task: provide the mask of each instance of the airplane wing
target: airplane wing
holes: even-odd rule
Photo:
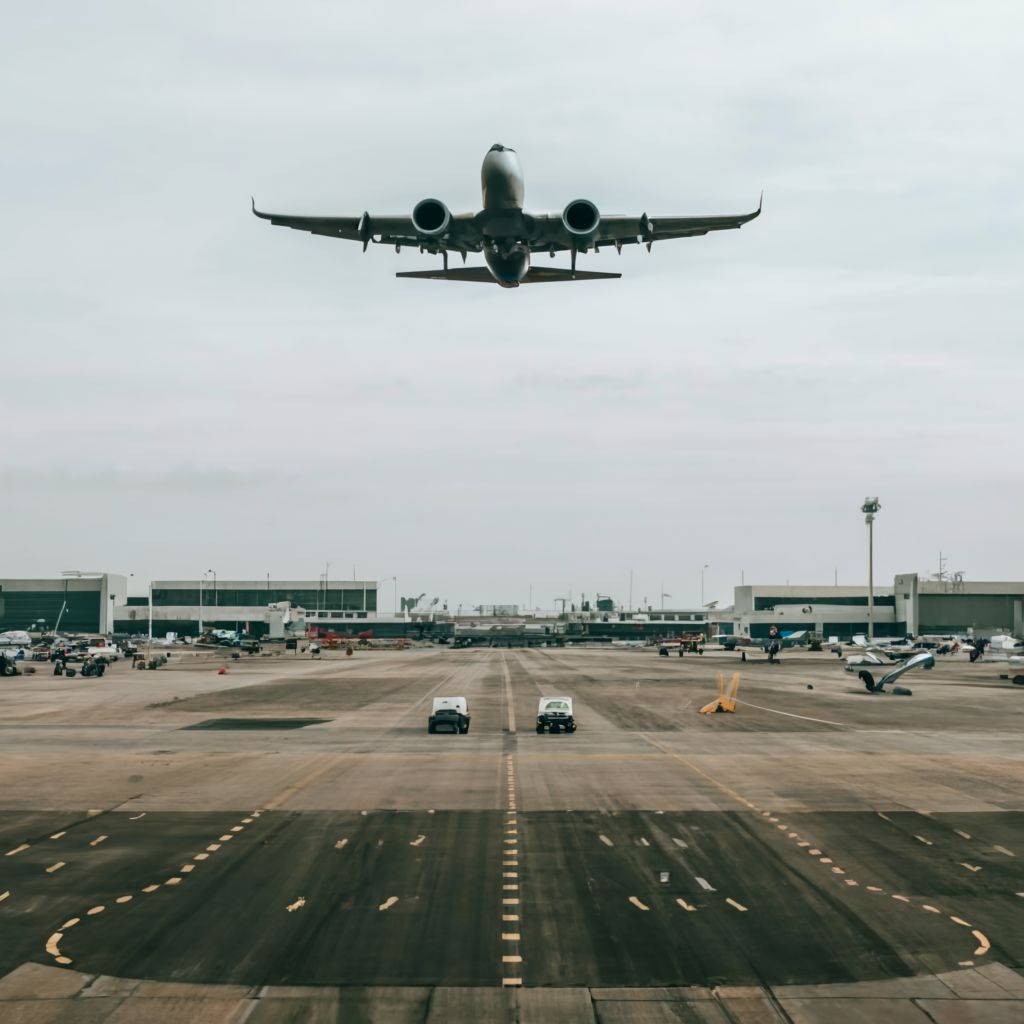
[[[637,216],[602,215],[593,242],[595,246],[613,245],[617,248],[631,244],[652,244],[656,241],[704,235],[710,232],[738,228],[759,216],[762,210],[762,200],[755,211],[746,214],[690,217],[650,217],[645,213]],[[571,248],[573,240],[565,228],[560,215],[555,214],[533,218],[537,230],[535,238],[531,239],[531,248],[535,250],[561,251]]]
[[[364,251],[370,243],[424,247],[432,252],[440,252],[443,248],[455,251],[475,252],[480,250],[480,237],[472,214],[452,214],[449,228],[442,239],[418,235],[410,216],[373,216],[365,212],[360,216],[338,217],[297,215],[265,212],[257,209],[253,199],[252,212],[256,216],[273,224],[320,235],[362,242]]]

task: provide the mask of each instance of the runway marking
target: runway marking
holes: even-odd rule
[[[939,909],[933,906],[929,905],[922,905],[922,908],[924,911],[938,914],[942,912]]]
[[[506,954],[502,956],[502,963],[522,963],[522,956],[518,954]]]
[[[130,821],[138,820],[145,816],[147,812],[142,812],[139,814],[134,816],[128,817]]]
[[[399,898],[396,896],[389,896],[383,903],[378,906],[378,910],[382,912],[386,911],[399,902]]]
[[[860,885],[857,881],[848,878],[844,880],[846,885],[853,887]]]
[[[135,896],[131,895],[122,895],[124,896],[117,897],[115,901],[118,904],[124,904],[133,900]]]
[[[290,913],[294,912],[302,907],[306,904],[306,898],[301,896],[286,907],[286,911]]]
[[[505,860],[501,863],[503,867],[518,867],[519,864],[518,860]]]
[[[742,704],[749,707],[797,719],[836,726],[842,728],[848,728],[842,723],[820,719],[787,712],[758,705],[752,703],[738,698],[733,698],[737,704]]]
[[[649,847],[650,845],[649,841],[646,838],[642,837],[639,840],[639,844],[645,847]]]
[[[911,902],[910,899],[902,895],[897,895],[893,894],[891,898],[898,901],[909,904]]]
[[[822,852],[820,849],[812,848],[807,851],[810,855],[815,856],[821,856]]]
[[[788,829],[788,825],[784,824],[779,824],[776,826],[778,830],[782,831],[786,831]]]
[[[795,839],[798,838],[798,833],[794,832],[789,832],[787,837],[791,839]]]
[[[801,841],[796,844],[800,847],[805,848],[811,845],[808,841]]]
[[[206,850],[210,852],[214,852],[220,849],[221,845],[218,843],[212,843],[206,847]]]
[[[230,831],[233,833],[238,833],[244,830],[244,826],[238,825],[231,828]]]
[[[504,831],[506,835],[513,835],[517,834],[517,828],[508,828]]]
[[[717,891],[707,880],[699,876],[695,876],[695,879],[700,886],[707,891],[713,892]]]
[[[512,879],[518,879],[518,871],[510,871],[508,872],[503,872],[502,875],[503,878]]]
[[[338,759],[333,755],[328,755],[328,760],[310,771],[299,779],[296,783],[290,785],[265,805],[265,810],[277,810],[300,792],[312,784],[336,765]],[[262,811],[254,811],[251,816],[258,817]],[[365,815],[367,811],[360,812]]]
[[[195,866],[194,864],[186,864],[179,868],[179,871],[186,874],[190,873],[194,870]]]
[[[914,838],[920,842],[928,846],[934,846],[933,842],[924,837],[914,833]]]
[[[893,823],[892,819],[882,812],[877,812],[877,816],[888,822]]]
[[[7,890],[0,893],[0,903],[10,897],[10,892],[11,891]]]
[[[229,834],[225,834],[220,836],[218,841],[222,843],[232,840],[234,837]]]
[[[517,922],[521,919],[518,914],[502,914],[501,918],[503,922]]]
[[[95,916],[105,911],[105,906],[100,905],[90,908],[87,912],[87,916]]]
[[[502,885],[502,891],[518,891],[520,886],[516,883],[508,883]]]
[[[173,876],[165,881],[164,886],[175,886],[181,883],[182,879],[180,876]]]
[[[7,852],[5,855],[6,856],[10,857],[30,848],[30,844],[24,843]]]
[[[202,861],[208,859],[209,855],[208,853],[203,852],[195,855],[193,860],[198,861]]]
[[[345,847],[348,842],[348,838],[343,838],[335,843],[334,846],[335,849],[341,849]]]
[[[870,885],[866,887],[868,891],[879,893],[883,892],[883,889],[877,886]]]
[[[49,836],[50,840],[55,840],[61,838],[66,835],[66,831],[59,831]]]
[[[844,875],[845,873],[844,869],[834,865],[831,869],[832,873],[840,875]]]
[[[504,839],[504,843],[508,845],[517,845],[518,841],[517,839]]]
[[[360,813],[363,816],[367,816],[369,812],[366,810],[361,810]]]
[[[958,961],[958,966],[967,967],[974,966],[974,962],[975,961],[971,960]]]
[[[978,930],[972,930],[972,934],[979,943],[978,947],[973,954],[976,956],[981,956],[986,955],[990,948],[990,944],[986,936]]]
[[[522,978],[503,977],[502,980],[503,987],[517,987],[522,985]]]
[[[145,887],[141,890],[144,893],[151,893],[159,889],[161,887],[156,884],[152,884]]]
[[[423,843],[427,836],[421,834],[417,836],[417,838],[409,843],[410,846],[417,847]]]
[[[92,817],[97,816],[103,813],[102,809],[91,809],[87,810],[87,817]]]
[[[504,941],[511,941],[516,942],[520,941],[520,933],[516,932],[501,932],[501,939]]]
[[[110,837],[107,835],[100,835],[94,840],[89,843],[90,847],[96,847]]]
[[[70,958],[62,955],[59,949],[59,944],[63,937],[63,932],[55,932],[49,938],[46,943],[45,948],[46,952],[52,956],[58,963],[66,965],[72,962]]]
[[[435,809],[428,809],[427,813],[431,815],[435,814]]]
[[[66,862],[58,861],[45,869],[47,873],[53,873],[57,871],[66,866]]]
[[[828,856],[824,856],[820,858],[820,863],[825,864],[832,864],[833,862],[832,858],[826,857]]]
[[[629,896],[629,902],[634,906],[643,911],[649,911],[650,907],[645,904],[636,897],[634,896]]]
[[[972,925],[964,920],[958,917],[951,915],[949,919],[954,923],[963,927],[972,928]]]
[[[770,823],[776,823],[780,820],[777,817],[769,816],[768,819]]]
[[[969,840],[972,838],[970,834],[964,831],[957,829],[952,830],[958,835],[964,839]]]
[[[960,866],[964,867],[968,870],[975,873],[981,870],[983,868],[979,865],[972,865],[966,862],[960,862]]]
[[[520,901],[518,897],[507,897],[502,899],[502,905],[509,906],[518,905]]]
[[[994,845],[992,849],[1009,857],[1013,857],[1016,855],[1011,851],[1005,847],[998,845]]]
[[[672,840],[675,845],[682,849],[688,849],[688,844],[684,840],[677,838],[673,838]]]
[[[697,909],[697,907],[691,905],[681,898],[677,898],[676,901],[679,906],[683,909],[689,912],[695,912]]]
[[[250,824],[252,823],[254,819],[250,817],[247,817],[242,819],[242,823],[245,824]]]
[[[726,898],[725,902],[729,904],[738,910],[742,912],[746,912],[748,908],[742,905],[736,901],[730,898]]]

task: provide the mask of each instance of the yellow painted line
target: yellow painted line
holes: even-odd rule
[[[725,902],[729,904],[738,910],[742,912],[746,912],[747,908],[736,901],[730,898],[726,898]]]
[[[221,847],[219,843],[212,843],[206,847],[206,850],[210,852],[214,852],[220,849]]]
[[[502,914],[502,922],[517,922],[521,919],[518,914]]]
[[[97,846],[110,837],[107,835],[101,835],[88,844],[92,847]]]
[[[995,851],[1003,854],[1009,857],[1014,857],[1015,855],[1012,851],[1000,845],[996,845],[992,847]]]
[[[503,878],[514,879],[518,878],[518,871],[509,871],[507,872],[503,872],[502,875]]]
[[[950,916],[950,920],[954,923],[964,927],[971,928],[972,926],[971,924],[960,918],[955,916]]]
[[[502,956],[502,963],[521,963],[523,959],[521,955],[517,954],[507,954]]]
[[[142,812],[139,814],[131,817],[127,820],[138,820],[145,816],[146,812]]]
[[[182,880],[180,876],[173,876],[165,881],[164,886],[175,886],[181,883]]]
[[[841,875],[845,874],[845,870],[837,866],[833,866],[831,871],[836,874]]]
[[[144,893],[151,893],[159,889],[161,887],[156,884],[152,884],[140,890]]]
[[[676,899],[677,904],[685,910],[689,912],[694,912],[698,909],[696,907],[691,905],[681,898]]]
[[[518,905],[520,901],[517,897],[507,897],[502,899],[502,904],[506,906]]]
[[[46,868],[46,873],[53,873],[57,871],[66,866],[66,862],[59,861]]]
[[[502,885],[502,891],[518,891],[519,887],[518,883],[507,883]]]
[[[209,854],[204,852],[205,853],[199,853],[195,855],[193,859],[197,861],[202,861],[208,859]]]
[[[958,962],[958,966],[969,967],[974,966],[975,961],[971,960],[967,960]]]
[[[503,987],[518,987],[522,985],[522,978],[514,978],[506,977],[501,979]]]
[[[381,911],[386,911],[399,902],[399,898],[396,896],[389,896],[383,903],[379,905],[378,910]]]
[[[426,837],[425,835],[418,835],[417,838],[409,843],[410,846],[417,847],[423,843]]]
[[[985,935],[977,930],[973,930],[972,934],[979,943],[978,947],[973,954],[976,956],[983,956],[990,950],[990,944]]]
[[[968,870],[972,872],[976,872],[981,870],[981,866],[972,865],[966,862],[961,862],[960,865],[964,867]]]
[[[922,905],[922,909],[928,912],[935,913],[937,914],[942,912],[937,908],[930,905]]]
[[[12,856],[30,848],[30,844],[24,843],[7,852],[4,856]]]
[[[928,846],[932,846],[933,844],[931,841],[924,837],[914,833],[914,838],[920,842]]]
[[[813,848],[808,850],[809,854],[813,856],[820,856],[822,853],[821,849]]]
[[[297,900],[287,906],[286,909],[288,913],[294,912],[304,906],[306,902],[305,897],[299,897]]]
[[[778,818],[773,816],[769,816],[768,820],[772,823],[776,823],[780,820]]]
[[[766,817],[770,817],[771,813],[770,811],[762,811],[762,816]]]
[[[45,948],[46,952],[58,960],[62,959],[59,948],[59,944],[63,937],[62,932],[55,932],[48,938]]]
[[[788,825],[784,824],[779,824],[776,826],[778,830],[782,831],[786,831],[788,829]]]
[[[643,911],[648,911],[651,909],[646,905],[635,896],[629,897],[629,902],[633,905],[639,909]]]
[[[64,932],[78,923],[80,922],[80,918],[71,918],[60,927],[60,931]]]
[[[972,838],[970,834],[966,832],[959,829],[954,829],[955,834],[969,841]]]
[[[10,891],[8,890],[0,893],[0,903],[7,899],[10,895]]]
[[[186,874],[192,872],[196,866],[193,864],[186,864],[179,868],[179,872]]]
[[[87,912],[87,916],[95,916],[105,911],[105,906],[100,905],[90,908]]]
[[[516,942],[520,941],[520,933],[516,932],[501,932],[501,939],[504,941],[511,941]]]
[[[866,887],[868,891],[879,893],[881,893],[885,890],[877,886],[870,885]]]
[[[844,879],[845,884],[849,886],[854,887],[858,886],[860,884],[858,882],[852,879],[846,878],[848,879]]]
[[[881,812],[877,812],[878,816],[884,820],[888,822],[892,823],[892,819],[885,814]]]
[[[897,895],[893,894],[891,898],[898,901],[909,904],[911,902],[909,898],[901,895]]]
[[[334,846],[335,849],[341,849],[345,847],[348,842],[348,838],[343,838],[335,843]]]
[[[131,895],[126,895],[116,898],[115,902],[118,904],[124,904],[131,901],[134,897]]]
[[[103,813],[102,809],[91,809],[87,810],[87,817],[93,817],[99,815]]]
[[[219,837],[218,841],[222,843],[232,840],[234,837],[229,834],[224,834]]]
[[[506,860],[502,862],[502,867],[518,867],[519,865],[518,860]]]
[[[254,819],[250,817],[247,817],[242,819],[242,823],[245,824],[250,824],[252,823]]]
[[[675,845],[682,849],[687,849],[688,845],[685,841],[679,838],[673,838],[672,840]]]
[[[829,864],[833,863],[832,858],[828,857],[820,857],[820,863],[825,864]]]
[[[508,845],[517,845],[518,841],[517,839],[504,839],[504,843]]]
[[[244,826],[236,825],[229,830],[233,833],[238,833],[244,830]]]
[[[797,845],[802,848],[808,847],[811,844],[807,841],[800,841]]]
[[[798,833],[794,832],[789,832],[787,837],[791,839],[795,839],[798,838]]]
[[[324,762],[314,768],[296,782],[283,790],[266,805],[266,810],[277,810],[285,804],[293,797],[316,781],[322,776],[337,765],[338,759],[333,755],[326,755]],[[258,810],[252,812],[251,817],[259,817],[262,811]],[[360,812],[365,815],[366,811]]]
[[[518,831],[517,828],[509,828],[505,830],[505,835],[517,835]]]
[[[60,838],[66,835],[66,831],[60,831],[53,834],[49,837],[52,841]]]

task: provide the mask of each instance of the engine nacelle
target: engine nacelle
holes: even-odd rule
[[[564,226],[569,233],[582,241],[588,240],[596,233],[600,223],[600,212],[594,203],[585,199],[578,199],[569,203],[565,208],[562,215],[562,221]]]
[[[451,220],[451,215],[447,206],[439,200],[432,198],[426,198],[417,203],[412,212],[412,219],[413,225],[418,234],[425,237],[439,237],[447,231]]]

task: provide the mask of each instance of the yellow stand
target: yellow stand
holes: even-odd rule
[[[699,713],[703,714],[728,712],[734,714],[736,707],[736,697],[740,680],[740,672],[733,672],[727,694],[724,673],[718,672],[716,674],[719,691],[719,696],[714,700],[700,709]]]

